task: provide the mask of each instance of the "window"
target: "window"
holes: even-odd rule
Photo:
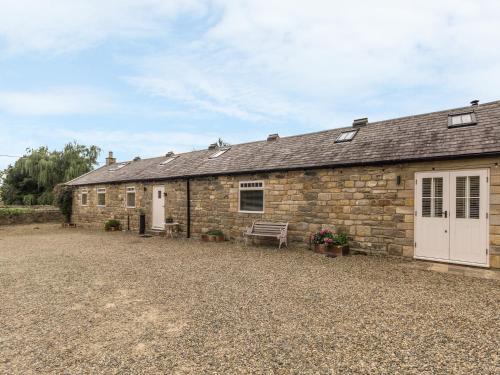
[[[353,139],[357,132],[357,130],[352,130],[348,131],[345,131],[340,134],[335,141],[336,143],[345,142],[351,141]]]
[[[85,188],[83,188],[81,194],[81,205],[83,206],[87,206],[88,204],[88,190]]]
[[[480,215],[480,180],[479,176],[456,176],[456,219],[464,219],[468,218],[473,219],[479,219]]]
[[[422,217],[443,217],[443,177],[436,177],[434,178],[422,178]]]
[[[229,150],[231,148],[222,148],[216,152],[209,157],[211,159],[212,159],[216,158],[220,156]]]
[[[161,166],[165,165],[171,162],[177,158],[177,156],[172,156],[174,157],[170,157],[160,163]]]
[[[109,169],[107,170],[111,171],[115,171],[120,169],[127,165],[129,163],[123,162],[125,163],[118,163],[111,165]]]
[[[240,182],[239,193],[239,211],[243,212],[264,213],[264,189],[262,181],[249,181],[247,182]]]
[[[474,112],[470,112],[468,113],[456,114],[452,114],[448,116],[448,128],[465,126],[471,125],[475,125],[477,123],[475,114]]]
[[[135,208],[136,202],[135,203],[136,198],[136,194],[135,187],[127,187],[126,190],[126,207],[129,208]]]
[[[97,206],[104,207],[105,207],[106,203],[106,189],[104,188],[97,188]]]

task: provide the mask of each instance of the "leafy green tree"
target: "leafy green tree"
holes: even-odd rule
[[[0,195],[5,204],[52,204],[54,200],[53,188],[58,184],[66,182],[92,170],[97,163],[100,150],[97,146],[85,146],[74,142],[66,145],[62,151],[51,151],[46,147],[41,147],[37,149],[27,149],[26,154],[2,172],[3,180],[0,190]]]

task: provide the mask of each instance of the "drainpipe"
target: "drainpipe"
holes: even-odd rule
[[[190,238],[191,230],[191,214],[190,195],[190,181],[189,177],[186,181],[186,193],[187,199],[186,203],[187,211],[187,218],[186,220],[187,222],[186,227],[187,225],[186,236],[188,238]]]

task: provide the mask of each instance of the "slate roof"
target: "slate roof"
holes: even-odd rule
[[[342,166],[346,166],[442,159],[470,156],[487,155],[500,155],[500,100],[490,103],[370,123],[360,128],[353,141],[342,143],[335,143],[337,135],[353,127],[340,128],[301,135],[280,138],[276,141],[261,141],[232,145],[230,150],[214,160],[209,158],[215,151],[207,149],[179,154],[175,160],[165,165],[159,164],[167,158],[165,156],[129,162],[125,167],[111,172],[108,166],[104,166],[68,182],[69,186],[115,182],[170,179],[174,178],[217,175],[240,173]],[[461,112],[475,111],[477,125],[454,128],[448,128],[448,114]]]

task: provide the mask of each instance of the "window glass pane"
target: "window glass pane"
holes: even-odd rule
[[[479,208],[480,200],[479,198],[478,198],[470,198],[469,203],[469,218],[474,219],[479,219],[480,211],[480,206]]]
[[[127,207],[135,207],[135,194],[134,192],[131,192],[127,193]]]
[[[422,216],[425,217],[430,217],[431,215],[431,199],[429,198],[423,198],[422,201]]]
[[[104,206],[105,204],[105,193],[99,193],[97,194],[98,200],[98,205],[100,206]]]
[[[88,197],[87,193],[83,193],[82,196],[82,205],[87,205],[87,201]]]
[[[467,178],[465,177],[456,177],[456,196],[459,197],[465,197],[466,195],[466,182]]]
[[[240,190],[240,211],[263,211],[263,204],[264,190]]]
[[[422,183],[422,196],[427,198],[431,197],[431,185],[432,179],[430,178],[423,178]]]
[[[471,114],[465,114],[460,117],[462,117],[461,119],[462,123],[470,123],[472,120]]]
[[[456,200],[456,218],[460,219],[461,218],[466,218],[466,198],[461,198],[457,197]]]
[[[469,179],[469,196],[472,197],[479,197],[480,185],[480,180],[479,176],[470,176]]]
[[[461,120],[461,116],[459,115],[455,115],[457,116],[452,116],[451,121],[452,121],[452,125],[458,125],[462,123]]]
[[[434,198],[434,217],[442,217],[443,215],[443,199],[441,198]]]

